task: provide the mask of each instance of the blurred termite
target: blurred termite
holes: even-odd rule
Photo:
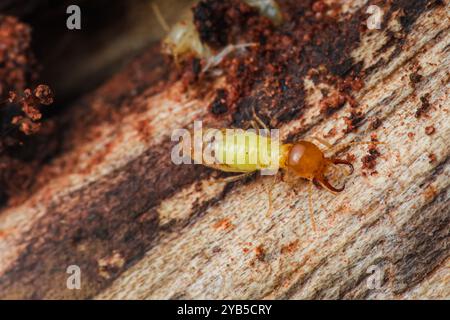
[[[327,178],[327,176],[341,170],[336,166],[345,165],[349,167],[349,176],[354,172],[353,166],[349,161],[331,156],[327,156],[326,153],[336,153],[352,145],[368,145],[385,144],[381,142],[376,141],[364,142],[351,142],[334,147],[323,139],[313,137],[307,140],[313,140],[326,147],[324,152],[312,141],[302,140],[292,143],[279,144],[272,136],[260,134],[270,132],[263,122],[253,110],[254,118],[251,122],[255,131],[233,130],[229,135],[226,129],[213,129],[226,139],[217,139],[217,135],[207,130],[205,134],[201,133],[200,142],[202,146],[201,150],[207,150],[213,154],[214,161],[205,158],[205,152],[196,155],[191,151],[190,156],[197,163],[225,172],[232,172],[241,174],[222,179],[223,182],[234,182],[249,176],[258,171],[276,169],[273,174],[277,177],[278,168],[295,176],[309,181],[308,188],[308,201],[310,217],[313,230],[317,230],[313,215],[312,185],[320,186],[333,194],[344,192],[345,184],[340,187],[333,186]],[[269,187],[269,207],[267,215],[272,212],[272,195]],[[190,138],[196,140],[194,131]],[[262,126],[265,130],[260,130],[257,125]]]
[[[223,59],[232,52],[256,45],[255,43],[229,44],[219,52],[215,52],[206,44],[202,43],[196,27],[194,23],[193,15],[191,11],[185,14],[180,21],[170,28],[163,16],[156,3],[152,3],[152,8],[157,19],[161,26],[167,34],[162,43],[162,52],[172,57],[177,65],[182,61],[191,57],[195,57],[206,61],[205,66],[202,70],[203,73],[220,64]],[[272,20],[275,25],[281,24],[282,20],[281,12],[278,5],[275,0],[243,0],[247,4],[258,9],[261,14]]]

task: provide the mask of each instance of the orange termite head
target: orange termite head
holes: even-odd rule
[[[351,163],[345,160],[330,158],[325,157],[324,153],[313,143],[306,141],[300,141],[294,144],[293,144],[289,151],[286,164],[288,168],[294,171],[298,176],[320,184],[332,192],[341,192],[344,190],[345,186],[339,189],[332,186],[325,177],[325,174],[328,168],[334,164],[344,164],[349,166],[351,170],[350,174],[353,173],[353,167]]]

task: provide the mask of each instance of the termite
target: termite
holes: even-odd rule
[[[205,72],[213,67],[217,66],[226,56],[234,51],[257,45],[252,43],[229,44],[224,48],[218,52],[214,52],[207,44],[202,43],[198,32],[193,20],[194,20],[192,12],[186,12],[180,21],[171,27],[168,24],[156,3],[152,3],[152,8],[158,22],[167,35],[162,42],[162,53],[172,57],[177,65],[182,61],[192,57],[206,60],[206,65],[201,72]],[[282,16],[280,8],[275,0],[243,0],[250,6],[258,9],[260,13],[270,19],[275,25],[279,25],[282,21]]]
[[[256,43],[250,43],[230,44],[226,46],[218,52],[214,52],[207,44],[202,43],[202,42],[193,21],[192,13],[189,13],[186,18],[177,23],[170,29],[162,16],[157,6],[154,4],[153,8],[157,17],[164,29],[168,34],[162,42],[162,53],[172,57],[177,66],[183,61],[189,58],[193,57],[205,60],[205,66],[201,69],[202,73],[206,72],[210,69],[219,65],[224,59],[227,56],[233,52],[244,49],[248,47],[256,46]]]
[[[339,151],[351,145],[370,144],[384,144],[378,141],[364,142],[354,142],[335,147],[324,140],[316,137],[306,140],[301,140],[291,143],[274,144],[270,137],[261,134],[255,123],[263,125],[265,133],[269,130],[253,111],[256,122],[252,121],[253,126],[256,131],[249,132],[241,130],[232,131],[232,136],[225,139],[211,139],[212,135],[208,137],[202,136],[203,145],[214,152],[214,157],[217,161],[213,163],[199,162],[204,165],[220,171],[231,173],[239,173],[239,175],[229,177],[221,180],[225,182],[236,181],[273,166],[273,161],[276,161],[277,168],[293,174],[297,177],[309,181],[309,207],[312,229],[316,230],[312,207],[312,185],[320,186],[334,194],[342,193],[345,189],[345,184],[340,187],[333,186],[326,177],[331,170],[337,170],[337,165],[346,165],[350,170],[348,176],[355,172],[352,163],[344,159],[329,156],[316,144],[309,140],[314,140],[327,147],[327,151]],[[277,159],[271,159],[261,156],[267,150],[262,150],[260,146],[274,146],[278,146]],[[236,163],[236,158],[239,154],[244,156],[245,162]],[[269,212],[271,212],[272,201],[269,189]],[[225,129],[212,129],[225,133]],[[247,161],[252,157],[257,161]],[[201,157],[200,161],[205,160]]]

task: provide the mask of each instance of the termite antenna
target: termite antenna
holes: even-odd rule
[[[265,188],[268,196],[268,209],[266,213],[266,217],[270,217],[272,215],[273,209],[273,205],[272,188],[269,186],[268,186],[263,182]],[[276,178],[275,181],[276,183]]]
[[[316,226],[314,216],[313,208],[312,193],[312,185],[314,183],[310,181],[308,184],[308,203],[310,218],[313,231],[316,232]]]
[[[269,127],[265,124],[263,120],[261,120],[261,119],[256,112],[255,107],[253,104],[252,109],[252,115],[254,119],[260,127],[264,129],[268,132],[269,131]]]
[[[159,7],[156,3],[152,3],[151,6],[156,18],[160,25],[167,34],[170,30],[170,28],[164,17],[159,9]]]

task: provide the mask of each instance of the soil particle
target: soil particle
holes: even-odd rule
[[[266,254],[264,247],[261,245],[260,245],[255,248],[255,253],[256,259],[260,261],[264,261]]]
[[[421,104],[421,105],[417,110],[415,114],[416,118],[419,118],[425,115],[430,108],[431,104],[429,103],[429,99],[430,95],[428,93],[420,98]]]
[[[370,124],[370,128],[373,130],[375,130],[379,128],[382,124],[382,121],[378,118],[376,118],[372,120]]]
[[[430,164],[435,163],[436,163],[437,158],[435,154],[433,153],[432,153],[428,155],[429,161]]]
[[[227,100],[228,94],[226,90],[224,89],[218,89],[216,92],[216,96],[214,100],[211,105],[211,112],[216,115],[220,115],[225,113],[228,111]]]
[[[371,170],[375,169],[376,165],[377,161],[376,163],[377,158],[381,155],[379,151],[376,148],[376,146],[370,146],[369,150],[369,154],[363,157],[362,160],[363,165],[362,168]]]
[[[283,254],[291,254],[296,251],[298,250],[299,244],[299,240],[296,240],[292,242],[283,246],[280,251],[282,255]]]
[[[427,126],[425,129],[425,133],[428,135],[433,135],[436,131],[436,130],[434,126]]]
[[[49,87],[44,85],[36,86],[38,75],[38,66],[31,48],[31,27],[14,17],[0,15],[0,206],[4,205],[14,197],[18,199],[26,198],[26,193],[30,191],[35,174],[41,165],[55,153],[58,141],[48,141],[54,130],[54,120],[44,120],[45,116],[41,107],[53,104],[53,96]],[[28,89],[35,86],[34,90]]]
[[[412,84],[414,86],[422,80],[423,76],[418,73],[414,72],[415,73],[411,73],[409,77],[410,81]]]
[[[347,127],[344,131],[345,133],[349,133],[357,130],[358,126],[360,126],[363,120],[364,120],[364,116],[361,112],[357,111],[352,111],[349,117],[345,117],[344,119],[347,125]]]

